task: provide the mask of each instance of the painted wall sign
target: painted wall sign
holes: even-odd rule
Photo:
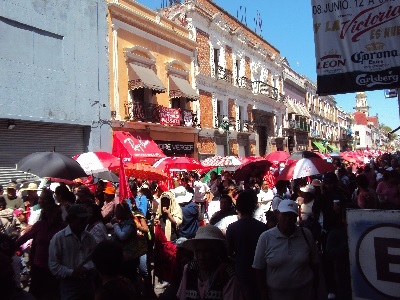
[[[327,95],[361,91],[396,88],[400,86],[400,0],[312,0],[312,9],[316,55],[317,83],[317,94],[322,95]]]
[[[353,299],[400,299],[400,211],[368,210],[347,210],[347,216],[349,243],[349,250],[351,269]]]

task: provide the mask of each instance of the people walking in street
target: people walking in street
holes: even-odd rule
[[[24,208],[24,204],[23,203],[22,198],[18,197],[17,194],[17,189],[16,184],[12,183],[9,183],[6,188],[6,193],[2,195],[5,200],[6,204],[6,208],[16,209],[17,208]]]
[[[137,277],[137,269],[139,265],[139,260],[140,256],[144,254],[137,246],[137,228],[134,221],[131,209],[126,202],[121,202],[116,205],[115,210],[115,217],[111,220],[111,224],[113,224],[114,234],[113,239],[122,245],[124,258],[124,263],[122,271],[122,275],[130,280],[134,285]]]
[[[258,288],[258,294],[261,299],[278,300],[305,300],[316,299],[316,293],[318,289],[317,277],[318,267],[318,253],[311,233],[308,229],[297,226],[296,223],[298,215],[298,207],[297,203],[291,200],[283,200],[279,203],[278,210],[278,216],[279,222],[277,226],[261,234],[257,244],[256,250],[253,263],[253,267],[256,271],[256,276]]]
[[[20,247],[29,240],[32,239],[31,253],[30,257],[31,261],[31,268],[30,275],[31,279],[29,289],[32,294],[39,299],[57,299],[59,292],[59,286],[57,278],[50,272],[49,265],[49,249],[50,241],[56,233],[57,233],[66,227],[62,220],[62,215],[61,208],[55,204],[43,207],[41,215],[41,219],[37,222],[23,235],[16,241],[16,246]]]
[[[239,194],[236,207],[239,216],[239,220],[229,225],[226,232],[226,237],[228,244],[229,254],[235,262],[235,270],[243,292],[246,299],[251,300],[261,299],[258,296],[255,273],[252,266],[254,255],[258,240],[262,233],[267,230],[266,224],[252,217],[256,208],[257,202],[257,195],[255,191],[249,189]]]
[[[170,191],[174,194],[176,202],[180,205],[182,212],[182,222],[179,228],[179,237],[183,237],[189,239],[194,237],[199,227],[199,208],[197,204],[193,200],[193,194],[188,192],[184,187],[180,186]]]
[[[123,253],[122,246],[116,242],[112,241],[102,241],[96,247],[92,255],[93,263],[100,278],[101,284],[96,290],[95,295],[95,300],[108,300],[113,299],[117,300],[121,299],[126,300],[133,300],[138,299],[138,294],[133,285],[129,280],[120,276],[124,261],[123,258]]]
[[[111,219],[114,218],[115,208],[116,203],[115,202],[115,196],[116,190],[113,186],[109,186],[105,188],[104,193],[104,203],[101,209],[101,213],[103,217],[104,221],[105,224],[110,223]]]
[[[233,206],[232,198],[230,196],[226,195],[222,195],[219,200],[220,206],[220,210],[214,213],[211,218],[209,222],[209,224],[214,225],[221,221],[222,220],[226,217],[234,215],[237,215],[237,213]]]
[[[169,191],[162,194],[161,197],[161,202],[158,208],[154,222],[154,226],[160,225],[164,233],[167,240],[170,241],[175,241],[179,236],[178,229],[182,222],[182,210],[178,203],[175,201],[175,197],[173,193]]]
[[[196,234],[195,238],[188,240],[183,243],[183,247],[194,252],[195,261],[190,262],[185,266],[183,275],[177,295],[178,299],[182,300],[191,299],[210,299],[239,300],[244,299],[236,276],[233,267],[227,263],[227,243],[221,231],[216,227],[212,225],[208,225],[200,227]]]
[[[88,213],[86,207],[80,204],[74,204],[69,207],[67,219],[68,226],[54,235],[50,242],[49,251],[49,268],[52,274],[60,280],[60,300],[83,300],[92,299],[94,295],[94,280],[93,273],[94,267],[91,258],[92,253],[97,245],[96,241],[92,235],[85,231],[87,224]]]

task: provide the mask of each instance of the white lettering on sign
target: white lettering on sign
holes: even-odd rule
[[[141,137],[138,136],[137,139],[138,139],[138,143],[136,145],[135,143],[131,138],[127,138],[124,140],[124,144],[126,143],[130,144],[131,147],[136,151],[141,152],[145,152],[146,148],[150,143],[150,141],[148,140],[143,141],[142,142]]]
[[[379,224],[368,229],[359,240],[356,256],[358,268],[359,268],[361,273],[370,285],[373,288],[383,295],[396,298],[400,298],[400,226],[396,224]]]

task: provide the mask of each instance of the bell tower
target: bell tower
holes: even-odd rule
[[[354,108],[356,112],[360,112],[364,113],[367,117],[369,116],[369,112],[370,106],[368,106],[367,99],[365,92],[357,92],[356,97],[356,106],[352,108]]]

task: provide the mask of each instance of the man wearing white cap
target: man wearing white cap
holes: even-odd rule
[[[298,207],[297,203],[291,200],[283,200],[279,203],[278,210],[279,211],[278,218],[279,222],[277,226],[263,233],[260,237],[257,245],[253,263],[253,267],[256,271],[256,275],[258,288],[261,299],[278,300],[282,299],[289,300],[306,300],[315,299],[316,292],[318,291],[318,253],[311,232],[305,228],[301,228],[296,225],[298,214]]]

